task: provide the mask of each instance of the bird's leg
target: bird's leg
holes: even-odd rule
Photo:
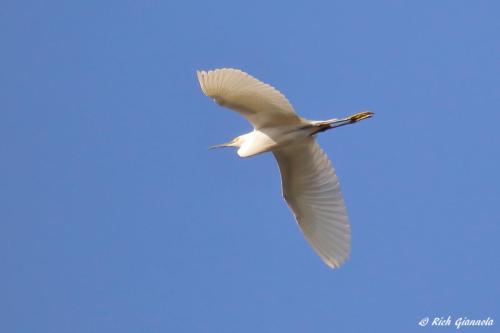
[[[311,124],[318,129],[312,134],[314,134],[321,132],[334,128],[350,124],[355,123],[368,118],[372,117],[375,113],[368,111],[363,111],[347,117],[340,119],[332,119],[324,121],[318,121]]]
[[[329,129],[346,125],[358,122],[362,120],[367,119],[373,116],[374,114],[373,112],[367,111],[363,111],[347,117],[337,120],[329,121],[328,124],[328,128],[326,129]]]

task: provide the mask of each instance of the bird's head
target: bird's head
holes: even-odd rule
[[[229,142],[222,144],[215,145],[210,147],[209,149],[221,148],[228,147],[238,147],[238,148],[242,146],[244,142],[244,136],[238,136]]]

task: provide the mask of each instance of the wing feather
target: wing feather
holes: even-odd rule
[[[237,69],[225,68],[208,71],[197,71],[197,75],[202,90],[204,94],[212,98],[219,104],[234,110],[238,112],[250,122],[255,129],[265,128],[270,126],[299,124],[304,120],[296,114],[292,106],[285,96],[276,89],[270,85],[262,82],[248,74]]]
[[[280,168],[283,194],[297,221],[306,238],[316,252],[327,265],[333,268],[339,267],[348,257],[350,252],[351,232],[346,208],[335,172],[329,159],[313,138],[309,138],[300,143],[285,147],[273,152]]]

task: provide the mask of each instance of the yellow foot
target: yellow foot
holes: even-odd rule
[[[353,115],[347,118],[352,122],[357,122],[365,119],[370,118],[374,115],[374,113],[369,111],[365,111]]]

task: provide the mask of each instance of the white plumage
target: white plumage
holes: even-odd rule
[[[346,118],[321,121],[309,121],[297,115],[287,98],[276,89],[239,70],[223,68],[210,71],[198,71],[197,75],[203,92],[221,105],[237,111],[251,123],[254,128],[252,132],[240,136],[227,143],[213,147],[238,147],[238,155],[244,157],[251,156],[272,150],[278,164],[281,174],[283,195],[294,214],[297,222],[308,241],[328,267],[337,268],[348,258],[350,251],[351,234],[345,205],[337,177],[330,161],[314,138],[317,133],[336,127],[356,122],[371,117],[373,113],[365,111]]]
[[[302,120],[295,112],[292,106],[285,96],[273,87],[260,81],[249,75],[239,70],[233,69],[220,69],[212,71],[198,71],[198,78],[202,89],[205,95],[213,98],[218,104],[237,111],[249,121],[256,130],[268,126],[272,126],[290,124],[299,124]]]

